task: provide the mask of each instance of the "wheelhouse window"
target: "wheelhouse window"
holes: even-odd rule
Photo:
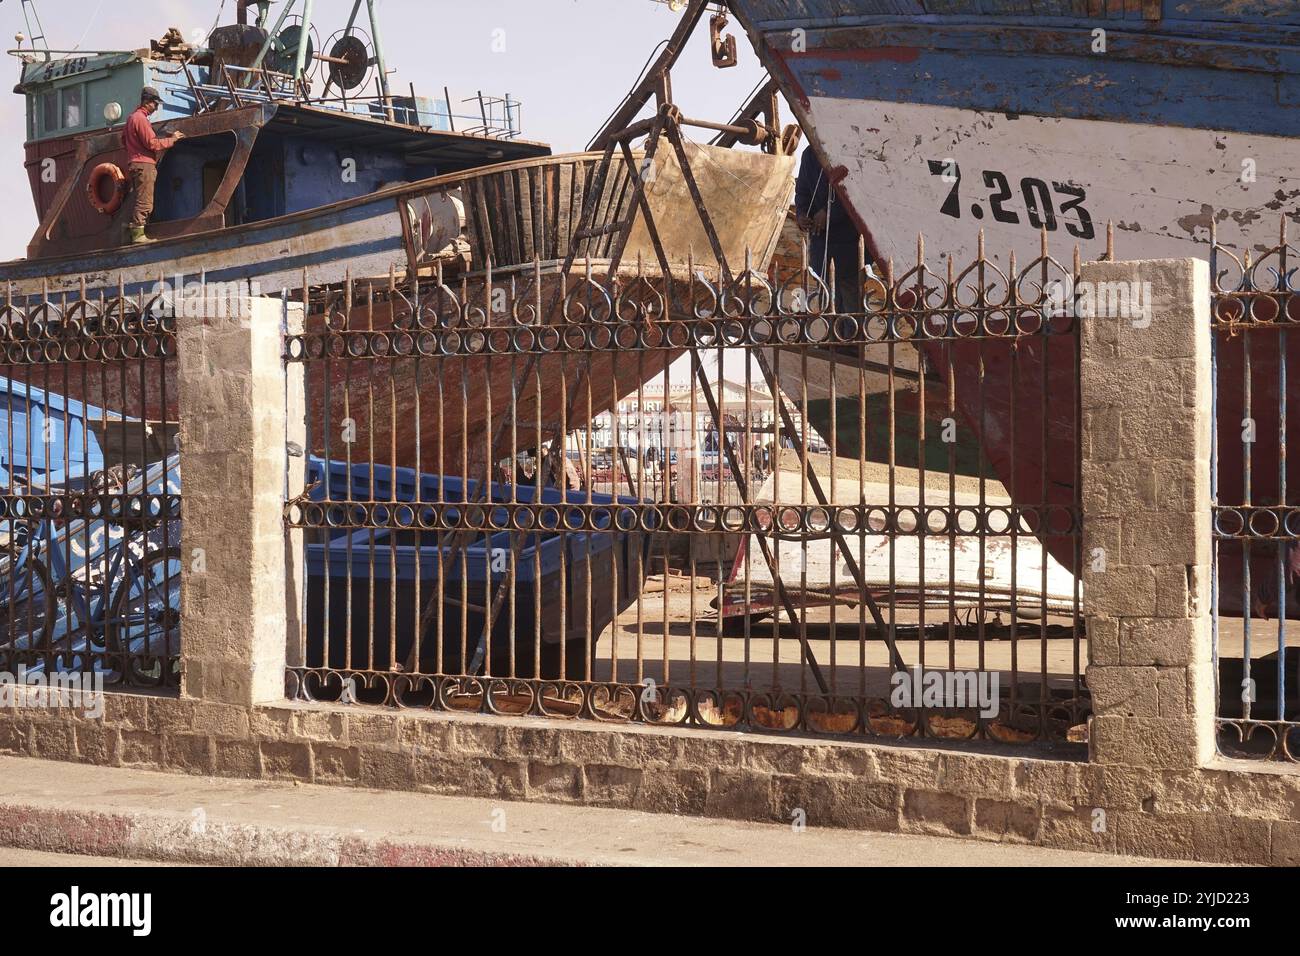
[[[44,133],[56,131],[59,127],[59,98],[58,91],[51,90],[42,94],[40,99],[41,107],[41,126]]]
[[[60,90],[50,90],[41,94],[38,101],[39,129],[33,131],[43,135],[48,135],[66,129],[77,129],[85,126],[85,84],[79,84]],[[33,127],[37,125],[34,116]]]
[[[62,93],[63,113],[63,128],[76,128],[83,125],[83,87],[79,85],[65,89]]]

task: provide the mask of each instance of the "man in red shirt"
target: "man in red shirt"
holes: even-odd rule
[[[130,239],[133,244],[153,241],[146,237],[146,226],[153,211],[157,171],[157,162],[163,152],[176,144],[186,134],[177,132],[163,139],[157,139],[149,118],[160,107],[161,95],[154,87],[143,87],[140,107],[130,115],[123,133],[123,143],[127,153],[130,178],[134,195],[134,209],[129,228]]]

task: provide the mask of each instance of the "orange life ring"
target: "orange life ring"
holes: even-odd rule
[[[88,184],[87,193],[91,206],[101,213],[107,215],[114,215],[123,204],[127,190],[127,178],[120,168],[112,163],[105,162],[98,165],[91,173]],[[107,191],[104,185],[108,181]]]

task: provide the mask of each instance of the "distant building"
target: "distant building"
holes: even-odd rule
[[[702,445],[708,444],[710,434],[716,451],[716,428],[704,390],[684,383],[671,384],[665,395],[662,381],[654,381],[619,401],[614,411],[599,414],[591,421],[591,443],[594,448],[624,448],[637,451],[666,447],[675,433],[695,433]],[[728,434],[743,433],[746,429],[755,434],[774,434],[779,420],[776,405],[769,391],[761,384],[746,385],[726,378],[712,384]],[[786,401],[797,434],[805,435],[811,451],[826,451],[826,443],[810,424],[806,426],[795,402]],[[579,443],[586,443],[584,429],[579,431]]]

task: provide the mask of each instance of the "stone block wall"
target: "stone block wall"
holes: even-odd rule
[[[0,753],[192,774],[598,806],[786,824],[928,834],[1176,859],[1279,865],[1300,865],[1300,775],[1272,768],[1212,762],[1205,767],[1161,769],[1041,758],[1028,752],[981,753],[900,742],[892,744],[623,725],[612,727],[574,721],[404,711],[292,703],[246,706],[113,693],[101,721],[35,711],[0,711]]]
[[[212,548],[202,572],[187,564],[185,588],[182,697],[111,694],[102,720],[37,709],[0,710],[0,753],[179,772],[519,800],[553,801],[761,821],[944,835],[1173,858],[1289,865],[1300,863],[1300,775],[1290,766],[1230,763],[1215,757],[1209,623],[1209,287],[1204,262],[1095,263],[1084,268],[1083,282],[1147,284],[1150,316],[1105,315],[1085,320],[1081,336],[1083,416],[1084,607],[1089,631],[1088,681],[1094,704],[1088,763],[1012,747],[984,753],[907,741],[816,740],[762,734],[285,703],[286,632],[295,630],[302,585],[280,522],[287,469],[302,469],[302,458],[285,457],[286,444],[302,445],[302,408],[280,362],[280,331],[302,318],[275,302],[246,302],[251,322],[199,323],[181,331],[185,548]]]

